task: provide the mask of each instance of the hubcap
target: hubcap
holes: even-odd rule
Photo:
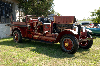
[[[66,48],[68,45],[68,43],[65,43]]]
[[[16,41],[18,41],[18,34],[16,32],[15,36],[14,36]]]
[[[64,46],[67,50],[71,50],[73,46],[73,41],[69,38],[65,38],[64,41]]]

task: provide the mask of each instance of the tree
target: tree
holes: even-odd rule
[[[39,16],[44,15],[45,16],[49,14],[51,14],[51,13],[53,10],[53,4],[54,6],[53,0],[17,0],[19,1],[18,6],[20,9],[21,7],[26,16],[27,14],[30,15],[34,15]]]
[[[94,17],[96,17],[91,20],[95,23],[100,23],[100,7],[97,11],[95,8],[94,12],[90,12],[93,14],[90,16]]]
[[[55,15],[60,16],[61,16],[61,14],[57,12],[54,12]]]

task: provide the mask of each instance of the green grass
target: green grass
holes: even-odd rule
[[[13,38],[9,38],[1,39],[0,42],[0,66],[44,66],[42,65],[47,66],[100,66],[100,39],[98,36],[97,38],[93,40],[93,44],[91,48],[89,49],[83,49],[79,48],[77,52],[74,54],[68,54],[64,52],[61,51],[60,44],[48,44],[37,42],[25,40],[23,40],[23,43],[15,43],[13,40]]]

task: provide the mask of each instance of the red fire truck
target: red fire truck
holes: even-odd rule
[[[70,54],[74,54],[78,49],[80,47],[85,49],[89,49],[92,45],[93,43],[93,39],[92,37],[85,28],[86,27],[83,27],[79,25],[75,25],[73,24],[77,21],[76,20],[75,16],[52,16],[53,19],[52,20],[49,18],[41,18],[43,17],[38,18],[32,15],[26,15],[24,20],[23,18],[23,21],[25,22],[11,22],[11,25],[10,23],[12,33],[11,35],[13,36],[13,40],[17,43],[18,43],[22,42],[22,38],[25,38],[37,41],[45,42],[48,43],[48,42],[51,43],[58,43],[59,41],[62,51],[66,52]]]

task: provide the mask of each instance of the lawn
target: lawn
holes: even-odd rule
[[[91,48],[89,49],[85,49],[79,48],[77,52],[74,54],[68,54],[64,52],[61,51],[60,44],[48,44],[32,41],[27,40],[23,40],[23,43],[15,43],[13,40],[13,38],[10,38],[0,39],[0,66],[100,66],[100,37],[98,36],[97,38],[93,40],[93,44]]]

